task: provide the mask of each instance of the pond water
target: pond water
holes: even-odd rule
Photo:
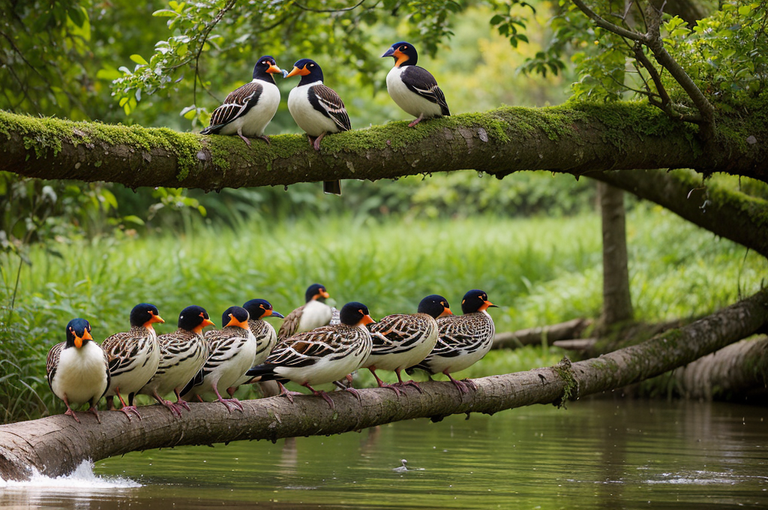
[[[68,479],[39,479],[21,484],[0,482],[0,507],[116,508],[151,509],[227,507],[242,508],[458,508],[578,509],[583,508],[678,508],[685,505],[700,509],[742,506],[768,508],[768,408],[717,403],[610,400],[591,400],[568,404],[567,410],[537,405],[491,415],[452,416],[439,423],[415,420],[337,436],[300,438],[268,442],[241,442],[211,447],[188,447],[131,454],[98,462],[92,469],[86,465]]]

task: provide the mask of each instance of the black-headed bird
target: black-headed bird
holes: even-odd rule
[[[286,78],[297,75],[302,76],[299,84],[290,92],[287,103],[289,111],[299,127],[306,132],[310,142],[316,151],[320,151],[320,142],[326,134],[351,130],[351,123],[343,102],[337,93],[323,83],[323,71],[315,61],[308,59],[300,59],[294,64],[294,68],[287,74]],[[341,194],[340,181],[323,181],[324,193]]]
[[[398,106],[406,112],[417,118],[408,125],[413,128],[424,119],[451,115],[444,95],[433,75],[424,68],[417,66],[418,56],[416,49],[409,43],[403,41],[393,44],[381,57],[393,57],[395,61],[394,67],[389,72],[386,79],[388,93]]]
[[[286,316],[277,334],[279,341],[299,333],[307,331],[330,324],[333,316],[333,309],[324,302],[330,296],[323,284],[315,283],[309,286],[305,293],[305,304],[295,309]]]
[[[96,409],[96,405],[106,391],[109,384],[109,372],[107,355],[91,336],[91,326],[87,320],[80,318],[70,320],[66,327],[66,341],[54,345],[48,353],[46,366],[48,383],[54,394],[64,402],[67,408],[65,414],[73,417],[77,423],[81,423],[71,407],[87,403],[91,404],[88,411],[96,416],[97,420],[101,422]]]
[[[280,103],[281,95],[271,74],[282,73],[281,69],[277,66],[274,58],[270,56],[262,56],[254,66],[252,81],[238,88],[227,96],[223,104],[214,111],[211,117],[209,126],[201,131],[202,134],[238,135],[248,146],[252,145],[248,137],[256,137],[261,138],[270,144],[269,137],[263,134],[266,127],[274,116]]]

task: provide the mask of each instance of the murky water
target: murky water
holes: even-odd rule
[[[302,438],[269,442],[243,442],[213,447],[191,447],[138,453],[98,462],[92,472],[86,467],[68,480],[42,480],[21,484],[0,484],[0,507],[117,508],[149,508],[153,509],[223,507],[296,508],[518,508],[522,509],[635,508],[680,508],[683,504],[700,509],[742,506],[768,508],[768,408],[689,402],[625,401],[589,401],[570,404],[566,411],[543,405],[508,411],[493,416],[451,417],[439,423],[417,420],[339,436]]]

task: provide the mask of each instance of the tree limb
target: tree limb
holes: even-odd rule
[[[279,185],[340,179],[378,179],[453,170],[474,169],[502,177],[520,170],[543,170],[581,175],[588,171],[616,169],[692,168],[705,173],[721,171],[768,181],[768,143],[745,144],[746,139],[768,140],[768,126],[743,120],[741,132],[734,122],[726,136],[704,146],[697,138],[697,127],[673,121],[654,107],[637,103],[594,104],[582,103],[546,108],[506,107],[483,113],[458,115],[426,122],[415,128],[407,128],[404,121],[327,136],[319,153],[311,149],[302,135],[271,136],[272,146],[257,142],[248,147],[239,138],[176,132],[166,128],[146,128],[23,116],[0,111],[0,169],[29,177],[117,182],[133,188],[144,186],[166,186],[218,190],[228,187]]]
[[[639,170],[632,172],[599,172],[587,174],[592,178],[605,182],[663,206],[685,219],[718,235],[747,247],[768,258],[768,238],[765,234],[768,230],[768,204],[765,200],[727,189],[705,181],[701,177],[685,171],[668,172],[663,170]]]
[[[312,396],[297,397],[292,405],[284,396],[244,401],[244,412],[229,413],[220,403],[191,403],[192,411],[177,420],[161,405],[141,407],[143,419],[130,421],[120,412],[101,412],[101,425],[93,417],[83,416],[81,425],[64,414],[0,427],[0,478],[22,479],[30,477],[33,468],[50,477],[72,472],[85,459],[97,460],[138,450],[186,445],[209,444],[249,439],[276,439],[285,437],[341,433],[408,419],[428,417],[437,421],[448,415],[480,412],[489,414],[508,409],[535,404],[561,404],[566,400],[614,389],[664,373],[768,327],[768,289],[686,326],[668,331],[645,342],[592,359],[571,364],[567,359],[553,367],[476,379],[477,390],[467,395],[460,395],[450,382],[422,382],[423,394],[409,389],[400,397],[384,388],[362,389],[360,402],[349,392],[333,393],[334,411],[322,399]]]

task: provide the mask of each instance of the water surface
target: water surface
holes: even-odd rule
[[[450,417],[439,423],[415,420],[337,436],[300,438],[270,442],[241,442],[211,447],[189,447],[137,453],[101,461],[66,480],[0,485],[0,507],[127,508],[155,509],[224,507],[295,508],[528,508],[532,509],[629,508],[678,508],[685,504],[697,508],[768,507],[768,408],[730,404],[683,402],[593,400],[569,404],[566,410],[540,405],[502,412],[492,416]]]

